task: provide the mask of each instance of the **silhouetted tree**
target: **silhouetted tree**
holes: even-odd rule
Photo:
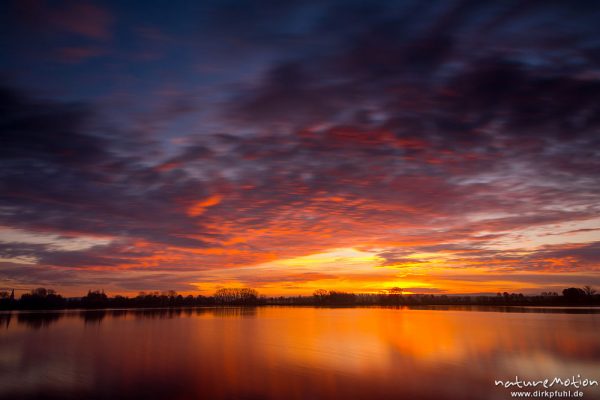
[[[254,289],[248,288],[244,288],[240,290],[240,299],[242,304],[248,304],[252,305],[257,304],[259,296],[257,291]]]
[[[22,294],[19,304],[22,308],[29,309],[46,309],[61,308],[65,306],[66,302],[64,298],[51,289],[41,288],[33,289],[30,294]]]
[[[542,292],[541,295],[543,297],[554,297],[558,296],[558,293],[554,292]]]
[[[355,304],[356,296],[354,293],[341,292],[337,291],[330,291],[327,299],[327,303],[331,305],[351,305]]]
[[[215,302],[218,304],[227,305],[256,305],[258,302],[258,293],[256,290],[248,288],[221,288],[216,291],[214,295]]]
[[[594,289],[590,286],[587,285],[583,287],[583,290],[587,296],[592,296],[596,294],[596,290]]]
[[[388,290],[388,294],[393,295],[402,295],[404,290],[398,287],[394,287]]]
[[[86,296],[82,297],[81,302],[82,307],[87,308],[100,308],[108,306],[108,296],[102,291],[93,291],[89,290]]]
[[[329,295],[329,291],[322,289],[318,289],[313,292],[313,297],[316,305],[317,304],[325,304],[326,300]]]
[[[12,296],[10,292],[6,291],[0,291],[0,309],[10,309],[14,302],[14,293]]]
[[[402,289],[398,287],[394,287],[388,290],[388,294],[387,296],[390,303],[396,305],[400,305],[402,299],[403,289]]]
[[[569,302],[576,302],[580,301],[585,298],[586,294],[584,290],[579,288],[577,288],[571,287],[573,288],[568,288],[563,290],[563,295],[565,299]]]
[[[357,294],[338,291],[316,290],[312,296],[276,297],[267,298],[258,294],[256,290],[248,288],[221,288],[212,296],[182,296],[174,291],[156,292],[142,292],[134,298],[122,296],[109,297],[102,291],[90,291],[82,298],[65,299],[53,290],[44,288],[37,288],[15,300],[7,296],[7,292],[0,293],[0,309],[29,309],[90,308],[100,309],[112,307],[127,308],[170,308],[169,313],[159,314],[168,316],[179,307],[190,307],[214,305],[294,305],[351,306],[356,305],[367,306],[376,305],[437,306],[441,305],[482,306],[523,306],[528,305],[549,306],[572,305],[600,305],[600,296],[590,286],[582,288],[565,288],[561,297],[555,292],[544,292],[536,296],[526,296],[520,293],[499,293],[494,296],[455,296],[423,294],[402,294],[400,287],[377,293],[363,293]],[[98,315],[90,314],[92,319]]]

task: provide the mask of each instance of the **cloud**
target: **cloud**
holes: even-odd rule
[[[75,63],[98,57],[105,55],[108,52],[104,49],[95,47],[64,47],[58,50],[58,57],[63,61],[69,63]]]
[[[188,208],[187,213],[190,217],[196,217],[204,213],[207,208],[217,205],[221,202],[221,197],[217,195],[206,198],[206,199],[197,202]]]
[[[600,154],[599,82],[596,76],[598,43],[587,39],[598,36],[596,7],[558,3],[549,8],[537,3],[438,2],[349,2],[271,4],[259,7],[244,3],[238,9],[218,4],[203,4],[204,15],[215,17],[197,29],[215,40],[215,58],[234,35],[238,68],[222,70],[224,85],[211,82],[194,92],[196,80],[182,81],[183,89],[153,90],[153,96],[131,95],[137,101],[130,109],[112,99],[77,103],[39,98],[14,88],[0,90],[2,155],[0,178],[0,224],[34,234],[109,238],[111,243],[67,252],[38,243],[13,243],[2,257],[29,257],[39,261],[29,278],[34,281],[44,266],[82,277],[93,271],[125,271],[141,274],[181,274],[196,271],[224,278],[226,271],[326,252],[338,248],[362,249],[380,257],[371,268],[442,268],[518,271],[581,272],[596,270],[594,231],[585,244],[567,241],[553,248],[549,232],[585,229],[598,214]],[[90,4],[81,9],[65,5],[64,16],[47,20],[56,30],[100,41],[110,39],[113,16]],[[155,41],[167,41],[189,55],[190,38],[177,38],[177,30],[163,28],[141,32]],[[318,275],[278,274],[277,278],[291,282],[317,279]],[[269,278],[239,274],[238,278],[267,285]],[[90,22],[85,28],[69,22],[75,14]],[[39,5],[40,15],[51,12]],[[74,51],[83,58],[94,54]]]
[[[114,21],[114,17],[108,10],[89,1],[80,1],[76,2],[66,1],[59,2],[58,4],[50,4],[43,0],[30,0],[22,2],[18,2],[17,7],[21,17],[28,23],[34,25],[35,29],[46,29],[52,32],[68,33],[96,40],[106,40],[110,39],[112,35],[111,26]]]

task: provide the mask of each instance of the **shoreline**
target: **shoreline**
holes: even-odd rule
[[[291,304],[257,304],[255,305],[208,305],[186,306],[140,307],[116,307],[94,308],[62,308],[28,309],[18,308],[0,310],[0,315],[17,314],[35,314],[64,313],[111,312],[160,311],[211,310],[240,309],[252,309],[277,307],[286,308],[344,309],[356,309],[360,308],[410,310],[455,311],[509,312],[522,313],[563,313],[600,314],[600,305],[496,305],[482,304],[460,305],[435,304],[421,305],[355,305],[313,305]]]

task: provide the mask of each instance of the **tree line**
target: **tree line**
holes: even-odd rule
[[[90,290],[85,296],[78,298],[65,298],[52,289],[38,288],[24,294],[18,299],[14,298],[14,294],[4,291],[0,292],[0,309],[75,309],[79,308],[86,309],[109,308],[149,308],[236,305],[243,306],[260,304],[258,291],[248,288],[223,288],[216,291],[213,296],[193,295],[184,296],[172,290],[161,292],[140,292],[136,297],[129,297],[118,295],[110,297],[102,290]]]
[[[0,291],[0,309],[91,309],[114,308],[159,308],[213,306],[249,306],[272,305],[321,306],[398,306],[443,305],[508,306],[583,306],[600,305],[600,296],[591,286],[565,288],[560,295],[555,292],[544,292],[539,295],[524,295],[520,293],[498,293],[494,296],[473,296],[418,294],[405,294],[401,288],[394,288],[378,293],[355,293],[333,290],[316,290],[312,296],[271,297],[261,296],[256,290],[249,288],[220,288],[212,296],[194,295],[183,296],[174,291],[156,292],[140,292],[135,298],[118,295],[110,297],[102,290],[90,290],[85,296],[77,298],[65,298],[52,289],[38,288],[22,295],[19,299],[15,298],[13,292]]]

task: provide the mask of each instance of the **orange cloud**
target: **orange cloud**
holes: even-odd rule
[[[186,210],[189,217],[196,217],[204,213],[207,208],[214,206],[220,203],[222,199],[220,195],[214,195],[205,199],[194,204]]]

